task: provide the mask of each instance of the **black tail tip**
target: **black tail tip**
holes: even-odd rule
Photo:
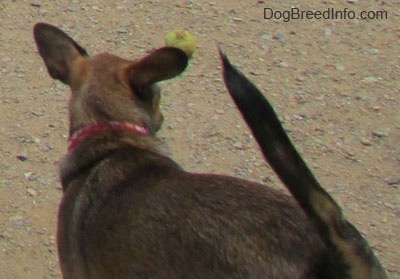
[[[220,46],[219,45],[217,46],[220,58],[222,63],[223,69],[225,72],[228,69],[233,69],[233,67],[229,60],[227,56],[222,50]]]

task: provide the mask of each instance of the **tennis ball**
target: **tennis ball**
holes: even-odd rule
[[[192,56],[195,51],[196,47],[196,37],[192,35],[192,34],[185,30],[181,29],[182,30],[173,30],[169,32],[165,35],[165,40],[166,46],[174,47],[178,48],[182,50],[186,53],[189,58]]]

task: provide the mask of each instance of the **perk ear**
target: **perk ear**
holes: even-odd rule
[[[72,63],[77,57],[88,56],[86,50],[79,45],[71,38],[62,31],[54,26],[44,23],[36,23],[33,30],[35,41],[42,59],[43,58],[51,77],[59,80],[66,84],[70,84],[70,76]]]
[[[146,98],[146,96],[140,96],[148,92],[147,88],[151,87],[155,83],[164,80],[172,78],[182,73],[186,68],[188,61],[187,55],[180,49],[172,47],[163,47],[152,52],[152,53],[138,61],[133,67],[128,70],[128,78],[131,86],[141,98]]]

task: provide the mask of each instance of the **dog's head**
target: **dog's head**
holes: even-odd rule
[[[81,128],[94,122],[125,121],[146,127],[149,133],[153,134],[159,129],[162,121],[162,115],[159,109],[160,91],[155,83],[172,78],[183,72],[187,65],[188,59],[186,54],[179,49],[168,47],[160,48],[143,58],[135,61],[126,60],[108,53],[104,53],[89,57],[87,51],[62,31],[55,27],[44,23],[39,23],[34,26],[34,36],[40,54],[44,60],[50,75],[71,87],[72,95],[69,106],[70,120],[70,134]]]

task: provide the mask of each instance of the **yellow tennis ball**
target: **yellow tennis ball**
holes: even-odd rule
[[[196,47],[196,37],[187,31],[182,29],[183,30],[173,30],[167,33],[165,37],[165,40],[166,46],[174,47],[178,48],[182,50],[187,54],[189,58],[192,56],[195,51]]]

